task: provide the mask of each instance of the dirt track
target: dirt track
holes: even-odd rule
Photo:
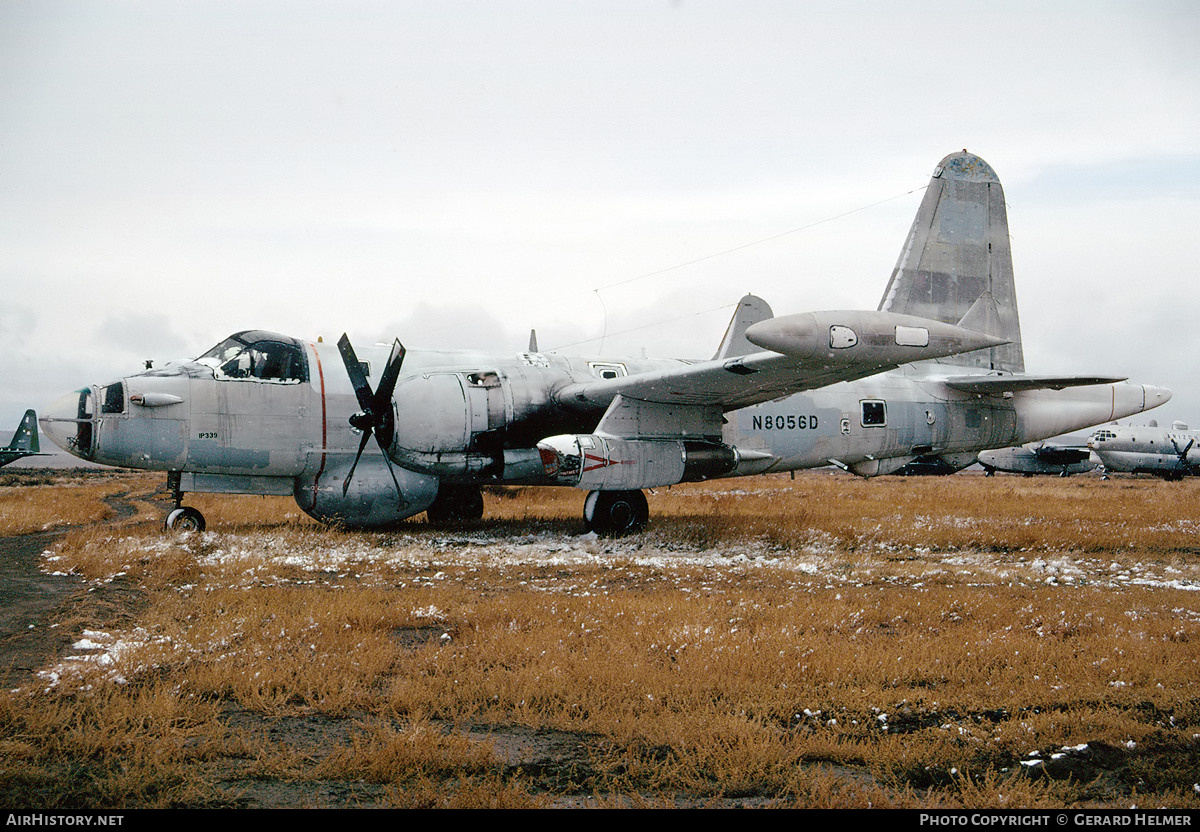
[[[69,646],[83,624],[119,620],[133,614],[139,607],[140,593],[119,580],[96,586],[89,586],[78,576],[45,573],[40,567],[40,555],[52,546],[63,532],[57,531],[0,537],[0,672],[3,684],[10,687],[28,683],[39,668],[47,666]],[[132,516],[135,510],[120,494],[107,501],[120,517]]]
[[[40,554],[55,541],[57,533],[40,533],[20,536],[0,538],[0,671],[4,674],[3,683],[11,687],[28,682],[38,667],[43,666],[70,643],[69,634],[55,625],[77,608],[86,592],[82,579],[74,576],[47,575],[39,569]]]

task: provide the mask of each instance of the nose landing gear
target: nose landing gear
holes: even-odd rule
[[[181,532],[186,532],[190,531],[201,532],[205,530],[205,520],[202,514],[197,509],[190,507],[178,507],[168,513],[165,522],[165,527],[168,531]]]
[[[181,506],[184,492],[180,488],[180,472],[169,472],[168,477],[168,487],[171,489],[175,507],[168,513],[164,524],[167,531],[178,532],[203,532],[205,528],[205,519],[200,511],[192,507]]]

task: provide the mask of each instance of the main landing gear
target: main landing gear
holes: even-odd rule
[[[194,508],[182,506],[183,492],[180,487],[180,472],[169,472],[168,477],[168,486],[172,492],[174,507],[167,515],[164,526],[166,530],[174,532],[203,532],[205,528],[205,519],[201,512]]]
[[[477,520],[483,517],[484,509],[484,502],[479,488],[471,485],[451,485],[443,483],[439,487],[438,493],[433,503],[426,510],[427,519],[432,524],[438,525],[457,522]]]
[[[584,503],[584,518],[589,530],[601,536],[615,537],[640,531],[648,522],[649,512],[646,496],[639,490],[624,490],[620,491],[590,491]]]

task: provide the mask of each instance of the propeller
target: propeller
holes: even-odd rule
[[[1189,439],[1188,443],[1181,450],[1175,438],[1171,438],[1172,445],[1178,457],[1183,468],[1186,473],[1195,473],[1195,468],[1187,461],[1187,455],[1195,442],[1195,439]]]
[[[349,423],[363,433],[355,459],[343,485],[343,497],[346,494],[360,458],[372,435],[376,438],[402,503],[403,496],[390,462],[388,451],[394,435],[394,416],[392,406],[392,396],[405,355],[405,349],[397,339],[394,343],[376,389],[372,390],[347,334],[343,335],[337,344],[361,410],[350,416]]]

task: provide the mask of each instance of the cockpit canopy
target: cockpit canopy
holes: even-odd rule
[[[212,368],[217,378],[238,379],[253,379],[294,383],[308,381],[307,363],[301,343],[296,339],[258,329],[236,333],[218,344],[198,358],[197,362]]]

